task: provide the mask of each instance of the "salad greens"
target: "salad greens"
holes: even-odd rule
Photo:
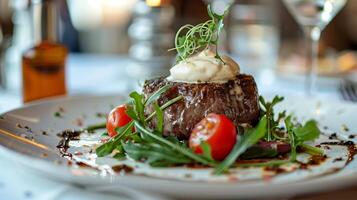
[[[264,163],[244,164],[238,164],[243,167],[252,166],[268,166],[285,164],[291,162],[295,162],[298,148],[303,150],[307,153],[314,155],[323,155],[322,149],[305,144],[306,141],[311,141],[319,137],[320,132],[317,126],[316,121],[312,120],[307,121],[304,125],[292,123],[292,115],[286,116],[286,111],[279,113],[277,117],[274,117],[274,106],[284,99],[278,96],[273,98],[272,102],[268,102],[260,96],[261,116],[260,120],[256,127],[242,129],[241,133],[237,136],[237,142],[227,157],[221,163],[212,159],[210,145],[204,142],[200,145],[204,153],[198,155],[193,152],[185,141],[180,141],[175,137],[163,137],[164,116],[163,113],[166,108],[183,99],[179,96],[164,103],[160,106],[157,101],[160,96],[171,87],[167,86],[161,88],[146,99],[143,95],[133,91],[130,95],[131,99],[128,105],[127,114],[134,120],[122,127],[116,129],[117,135],[111,138],[96,149],[96,154],[100,157],[111,155],[117,159],[122,159],[127,157],[139,161],[143,161],[154,167],[164,167],[196,163],[208,166],[214,167],[214,174],[220,174],[226,172],[231,166],[235,164],[237,159],[247,157],[267,156],[272,157],[276,156],[278,152],[273,150],[266,152],[259,149],[254,149],[253,145],[257,144],[260,141],[277,141],[286,143],[290,145],[290,158],[286,160],[272,160]],[[147,116],[145,115],[144,111],[148,106],[152,106],[153,113]],[[279,127],[280,121],[284,121],[285,127],[285,132]],[[150,120],[156,119],[154,127],[149,126]]]
[[[264,98],[261,96],[260,95],[259,99],[261,110],[261,116],[266,116],[268,122],[267,123],[267,133],[265,139],[268,141],[279,138],[276,133],[279,129],[279,127],[278,127],[280,122],[286,115],[286,111],[280,112],[276,120],[274,118],[274,111],[273,107],[277,104],[283,101],[284,99],[283,97],[275,96],[272,101],[273,102],[266,102]]]
[[[193,163],[195,162],[211,166],[215,166],[215,161],[207,156],[207,153],[201,156],[193,153],[186,143],[180,141],[174,137],[164,138],[162,135],[164,119],[163,118],[163,111],[164,109],[182,99],[181,95],[161,105],[160,107],[156,101],[162,93],[166,92],[169,88],[169,86],[165,86],[154,93],[145,101],[144,96],[136,92],[131,93],[130,96],[133,99],[128,107],[127,113],[133,120],[125,126],[117,129],[117,135],[97,148],[96,152],[99,157],[102,157],[111,154],[112,152],[116,152],[115,156],[119,156],[120,158],[126,155],[135,160],[146,160],[151,166],[166,166],[178,164]],[[151,104],[155,107],[155,111],[145,119],[144,108]],[[157,127],[153,130],[146,125],[155,115],[157,119]],[[206,152],[209,152],[209,147],[205,147]]]
[[[313,120],[310,120],[306,122],[303,126],[299,125],[294,125],[291,120],[291,116],[288,116],[285,120],[285,125],[289,136],[289,140],[291,148],[291,156],[290,160],[295,162],[296,158],[296,150],[298,147],[302,147],[307,153],[315,155],[323,155],[323,151],[319,148],[311,146],[303,143],[307,141],[312,141],[318,138],[320,134],[320,131],[317,126],[317,122]]]

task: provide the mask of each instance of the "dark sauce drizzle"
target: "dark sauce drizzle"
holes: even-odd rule
[[[318,155],[315,155],[311,156],[311,157],[307,163],[297,162],[299,165],[299,169],[305,170],[310,168],[308,167],[310,166],[315,166],[319,165],[324,162],[327,158],[327,156],[326,155],[322,156]]]
[[[348,154],[348,158],[345,165],[346,166],[353,160],[355,155],[356,155],[357,151],[357,149],[353,141],[339,141],[335,142],[324,142],[320,144],[323,145],[335,145],[346,146],[347,148],[349,153]]]
[[[57,146],[56,146],[58,149],[62,157],[72,158],[72,154],[68,152],[69,144],[70,141],[75,140],[79,140],[79,137],[82,132],[81,131],[71,130],[66,130],[57,134],[57,136],[61,138]]]
[[[129,173],[133,172],[134,168],[130,166],[123,164],[121,165],[117,165],[112,167],[112,170],[117,173]]]
[[[93,169],[97,171],[101,171],[104,170],[98,167],[90,165],[84,162],[73,159],[73,157],[72,153],[68,152],[68,150],[70,147],[69,143],[71,142],[69,141],[79,140],[82,133],[84,133],[83,131],[71,130],[65,130],[61,132],[56,135],[61,138],[57,146],[56,146],[58,149],[61,156],[67,158],[68,160],[68,165],[70,166],[74,164],[80,167],[85,168],[89,168]],[[113,172],[122,174],[125,173],[131,173],[135,169],[127,165],[123,164],[124,165],[117,165],[112,167]]]

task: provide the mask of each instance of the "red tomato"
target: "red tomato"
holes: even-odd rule
[[[222,160],[229,154],[236,142],[237,138],[237,134],[235,126],[225,115],[221,115],[212,113],[209,114],[195,126],[190,136],[189,142],[189,146],[193,149],[196,154],[202,154],[203,152],[200,146],[201,142],[205,142],[210,145],[212,158],[216,160]]]
[[[110,137],[114,137],[117,133],[115,130],[116,128],[125,126],[127,124],[132,120],[126,113],[127,108],[125,104],[121,105],[120,105],[112,110],[109,114],[109,115],[107,119],[106,128]]]

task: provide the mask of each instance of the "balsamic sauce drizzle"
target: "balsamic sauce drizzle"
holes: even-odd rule
[[[82,133],[84,133],[83,131],[73,130],[65,130],[61,132],[56,135],[61,138],[57,146],[56,146],[58,149],[61,156],[67,158],[68,160],[68,165],[70,166],[74,164],[80,167],[85,168],[89,168],[93,169],[97,171],[102,171],[104,170],[99,167],[93,166],[88,164],[81,161],[78,161],[74,159],[72,153],[68,152],[68,150],[70,147],[69,143],[72,141],[79,140]],[[126,173],[130,173],[134,171],[134,168],[124,164],[125,165],[117,165],[112,167],[112,171],[119,174]],[[106,168],[105,171],[111,173]]]
[[[335,145],[346,146],[348,150],[349,154],[348,152],[348,158],[345,165],[346,166],[353,160],[355,155],[356,155],[357,151],[356,145],[355,145],[353,141],[338,141],[336,142],[324,142],[320,144],[323,145]]]
[[[66,157],[72,165],[72,162],[81,167],[87,167],[97,170],[101,170],[97,167],[91,166],[87,164],[80,161],[76,161],[72,159],[73,155],[67,151],[70,147],[69,142],[75,140],[80,140],[80,135],[84,131],[68,130],[64,130],[56,135],[61,138],[57,146],[58,149],[62,157]],[[357,149],[353,141],[335,141],[333,142],[323,142],[317,146],[321,147],[321,145],[335,145],[346,146],[349,152],[347,162],[346,160],[345,167],[353,160],[356,153],[357,153]],[[325,156],[312,156],[307,163],[298,162],[299,166],[298,168],[304,170],[309,168],[309,166],[319,165],[325,161],[327,157]],[[134,170],[132,167],[125,165],[117,165],[112,167],[112,170],[116,173],[130,173]],[[267,171],[272,171],[278,174],[286,172],[287,171],[279,167],[265,167],[264,170]],[[266,161],[266,159],[253,159],[251,160],[239,160],[236,162],[251,163],[257,163]],[[196,164],[189,164],[185,167],[192,168],[205,168],[207,167],[202,165]],[[281,156],[280,159],[284,159]]]
[[[82,132],[83,131],[69,130],[65,130],[61,132],[56,135],[61,138],[57,146],[56,146],[58,149],[62,157],[72,158],[73,155],[72,154],[68,152],[69,147],[70,149],[69,142],[73,140],[77,140],[81,139],[79,137]]]

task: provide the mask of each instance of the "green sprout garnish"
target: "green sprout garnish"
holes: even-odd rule
[[[215,46],[215,54],[216,52],[215,58],[216,58],[223,62],[223,61],[219,54],[218,50],[218,46],[219,36],[222,30],[224,25],[223,21],[229,10],[229,6],[222,15],[213,12],[209,4],[207,10],[211,19],[203,23],[193,26],[195,25],[188,24],[181,27],[178,31],[175,37],[175,48],[169,50],[176,50],[178,54],[178,61],[184,60],[190,56],[200,51],[208,48],[211,46]]]

